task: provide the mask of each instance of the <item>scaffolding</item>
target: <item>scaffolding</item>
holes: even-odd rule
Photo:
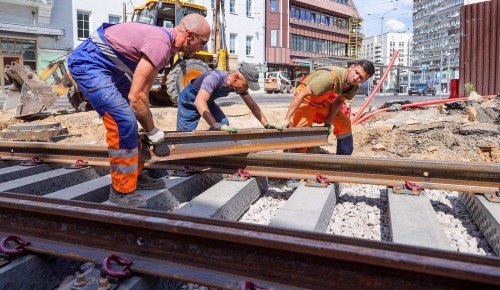
[[[363,59],[362,43],[364,38],[364,34],[362,32],[362,19],[356,18],[349,18],[349,28],[348,51],[348,59],[353,60]]]

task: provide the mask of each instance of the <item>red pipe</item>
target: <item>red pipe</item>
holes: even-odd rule
[[[408,104],[402,105],[402,109],[419,107],[423,106],[439,104],[454,102],[459,101],[465,101],[469,98],[463,97],[465,98],[456,98],[452,99],[436,100],[423,102]],[[389,108],[382,108],[384,109],[379,109],[372,112],[371,113],[364,116],[353,124],[358,125],[378,113],[382,112],[386,112]],[[490,95],[486,96],[483,96],[483,98],[488,98],[495,97],[495,95]]]
[[[391,69],[399,53],[399,50],[396,50],[387,68],[379,82],[375,88],[371,93],[369,97],[365,102],[359,111],[358,111],[354,117],[351,121],[352,125],[353,124],[358,121],[358,120],[365,109],[372,100],[374,97],[376,93],[380,88]]]

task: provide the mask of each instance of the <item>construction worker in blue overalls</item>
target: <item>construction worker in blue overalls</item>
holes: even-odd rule
[[[78,87],[102,118],[107,131],[106,136],[108,147],[112,183],[109,200],[117,204],[134,207],[147,207],[145,198],[134,191],[138,189],[153,189],[162,188],[166,185],[162,179],[154,179],[141,172],[144,164],[139,159],[138,121],[145,131],[149,143],[155,145],[161,143],[164,138],[164,132],[155,126],[149,106],[149,92],[159,72],[170,63],[175,53],[180,52],[189,57],[202,48],[210,36],[210,26],[203,16],[196,14],[191,14],[184,17],[175,28],[164,28],[141,23],[104,24],[93,34],[74,50],[68,60],[69,70]]]
[[[277,129],[275,124],[269,123],[261,109],[249,94],[248,89],[255,91],[259,89],[259,70],[253,64],[243,63],[237,69],[231,72],[218,70],[211,70],[206,72],[190,82],[180,94],[178,104],[177,124],[176,131],[191,131],[195,130],[201,117],[209,124],[210,130],[219,131],[226,131],[232,133],[236,132],[237,128],[233,126],[229,126],[229,121],[226,116],[220,108],[215,102],[216,99],[227,96],[232,92],[239,94],[252,113],[261,124],[267,129]]]

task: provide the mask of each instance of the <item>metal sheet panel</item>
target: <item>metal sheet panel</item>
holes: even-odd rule
[[[489,1],[468,5],[464,5],[461,9],[461,27],[462,33],[460,47],[460,77],[459,92],[460,96],[465,96],[464,85],[469,82],[473,83],[478,94],[483,95],[495,95],[500,93],[500,57],[499,53],[500,49],[500,6],[499,1]]]

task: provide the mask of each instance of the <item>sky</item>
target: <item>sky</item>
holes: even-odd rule
[[[353,0],[355,5],[363,19],[364,34],[368,37],[381,34],[381,18],[384,17],[383,32],[396,32],[405,31],[412,32],[412,14],[413,0]],[[390,11],[395,8],[397,10]]]

